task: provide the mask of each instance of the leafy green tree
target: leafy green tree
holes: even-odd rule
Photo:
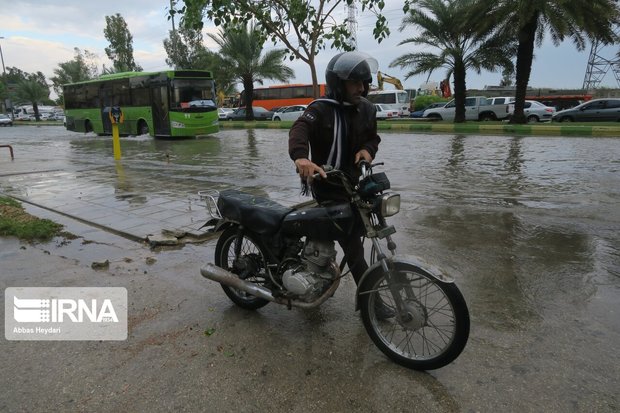
[[[104,48],[107,56],[113,63],[113,71],[117,72],[136,71],[142,71],[142,67],[135,62],[133,54],[133,38],[123,17],[118,13],[112,16],[105,16],[106,26],[104,29],[104,35],[110,43],[109,47]]]
[[[18,82],[16,92],[16,98],[20,101],[29,103],[33,106],[36,122],[40,121],[40,116],[38,106],[39,103],[49,99],[49,87],[34,79],[26,79]]]
[[[614,33],[614,25],[620,23],[620,11],[616,0],[590,0],[586,1],[568,0],[538,0],[534,1],[512,0],[480,0],[472,12],[488,17],[484,20],[488,25],[497,27],[518,40],[518,49],[516,53],[516,97],[514,114],[511,123],[525,123],[524,103],[531,72],[535,46],[540,46],[547,32],[556,46],[567,38],[572,40],[577,50],[584,50],[588,39],[597,39],[604,44],[611,44],[618,40]]]
[[[204,44],[202,35],[200,31],[187,27],[182,27],[178,30],[171,30],[168,38],[163,41],[167,56],[166,63],[178,69],[210,70],[213,74],[217,85],[218,93],[221,97],[235,93],[235,78],[223,61],[223,58],[217,53],[212,52],[207,49]]]
[[[98,75],[98,70],[96,65],[94,62],[96,55],[85,49],[83,53],[79,48],[75,47],[74,49],[75,55],[74,59],[65,62],[59,63],[57,68],[54,69],[55,76],[50,78],[54,90],[61,100],[62,102],[62,85],[72,83],[93,79]]]
[[[281,49],[270,50],[263,54],[263,39],[258,29],[252,25],[248,26],[244,24],[238,27],[230,27],[219,31],[218,35],[208,34],[219,46],[224,65],[235,78],[243,84],[246,101],[246,120],[254,120],[252,106],[254,82],[262,84],[264,79],[272,79],[284,82],[295,76],[293,70],[284,64],[285,50]]]
[[[201,30],[196,30],[192,28],[184,26],[177,30],[170,30],[168,39],[164,39],[163,44],[167,54],[166,63],[178,69],[198,69],[201,63],[200,61],[208,51],[204,45]]]
[[[469,12],[477,0],[418,0],[408,2],[406,7],[407,13],[399,30],[403,31],[411,26],[416,35],[401,41],[398,45],[411,44],[424,47],[425,51],[413,52],[402,55],[391,63],[389,67],[409,68],[406,78],[423,73],[430,73],[441,68],[446,69],[448,79],[452,73],[454,77],[455,123],[465,122],[466,73],[469,68],[479,73],[483,70],[493,71],[499,68],[513,68],[511,58],[515,44],[489,26],[482,30],[478,28],[479,17]]]
[[[285,46],[291,60],[298,59],[307,64],[310,68],[315,97],[319,96],[318,79],[315,63],[316,55],[329,44],[332,48],[349,50],[353,47],[347,19],[339,23],[333,14],[343,11],[346,5],[351,4],[353,0],[292,0],[288,1],[252,0],[231,1],[227,0],[184,0],[184,7],[178,8],[171,7],[170,16],[183,15],[182,24],[202,30],[204,17],[225,29],[252,21],[256,22],[257,32],[266,39],[271,39],[275,45],[278,40]],[[373,35],[380,43],[390,32],[386,19],[381,13],[385,0],[361,0],[362,11],[368,11],[375,14],[376,18]]]
[[[421,110],[425,108],[431,104],[439,102],[443,102],[447,103],[449,99],[443,98],[439,96],[431,95],[424,95],[415,97],[415,103],[414,110],[417,111]]]
[[[502,78],[499,86],[505,87],[512,86],[514,82],[514,68],[505,68],[502,72]]]
[[[7,73],[3,76],[3,83],[9,86],[9,90],[7,92],[9,100],[10,98],[14,106],[33,102],[29,99],[24,99],[22,95],[17,92],[20,87],[20,84],[24,82],[35,82],[39,84],[44,91],[43,96],[38,101],[38,103],[47,104],[53,104],[54,102],[49,99],[50,90],[44,74],[39,71],[35,73],[29,73],[15,67],[6,67]]]

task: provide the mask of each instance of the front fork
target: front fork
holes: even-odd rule
[[[396,306],[398,317],[401,318],[400,315],[404,313],[405,305],[399,290],[396,285],[397,279],[397,275],[393,270],[393,266],[392,261],[388,260],[377,237],[371,238],[374,251],[376,255],[376,259],[379,263],[385,275],[385,278],[389,289],[392,294]],[[386,238],[388,248],[392,256],[394,256],[396,252],[396,245],[389,234]],[[406,288],[407,295],[412,296],[413,292]]]

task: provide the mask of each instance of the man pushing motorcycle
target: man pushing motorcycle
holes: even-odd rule
[[[243,309],[256,310],[272,302],[292,308],[316,308],[333,296],[340,283],[344,262],[338,264],[335,241],[339,242],[345,254],[345,259],[356,282],[356,305],[367,333],[377,347],[394,361],[406,367],[420,370],[437,369],[450,363],[464,350],[469,334],[469,314],[465,300],[450,275],[412,255],[396,255],[396,228],[386,220],[400,212],[400,194],[390,191],[390,182],[385,172],[374,172],[373,168],[382,165],[370,163],[377,153],[379,142],[374,106],[365,99],[377,61],[361,52],[347,52],[336,56],[327,64],[326,79],[329,90],[327,96],[313,101],[291,129],[289,139],[289,154],[294,161],[306,190],[311,192],[318,204],[287,207],[267,198],[233,188],[205,195],[213,218],[209,223],[220,234],[215,249],[215,260],[199,270],[203,276],[220,284],[228,297]],[[362,235],[372,242],[372,266],[365,262]]]
[[[363,160],[370,164],[376,155],[381,140],[377,133],[376,107],[366,99],[373,74],[378,70],[378,61],[363,52],[353,51],[338,54],[329,61],[325,74],[328,91],[327,96],[314,100],[293,125],[289,133],[289,155],[294,162],[302,181],[303,193],[310,191],[320,205],[332,201],[349,201],[349,197],[342,186],[322,179],[311,179],[316,173],[323,178],[327,175],[321,166],[328,165],[345,173],[352,184],[358,181],[360,173],[358,163]],[[360,222],[349,236],[338,241],[345,254],[347,264],[357,285],[368,266],[365,259],[362,239],[363,229]],[[380,301],[376,309],[378,317],[386,319],[394,316],[394,311]]]

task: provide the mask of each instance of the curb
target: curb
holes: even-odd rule
[[[547,124],[535,125],[522,125],[491,123],[469,123],[457,124],[451,123],[391,121],[378,121],[378,130],[382,131],[432,133],[486,134],[552,136],[570,136],[620,137],[620,126],[595,126]],[[275,122],[271,121],[256,121],[252,122],[242,121],[224,121],[219,123],[221,129],[229,128],[236,129],[244,128],[261,129],[289,129],[294,122],[288,121]]]

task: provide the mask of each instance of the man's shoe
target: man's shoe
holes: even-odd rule
[[[375,314],[378,320],[384,320],[389,319],[395,317],[396,313],[393,309],[386,305],[383,301],[379,299],[379,300],[375,301]]]

